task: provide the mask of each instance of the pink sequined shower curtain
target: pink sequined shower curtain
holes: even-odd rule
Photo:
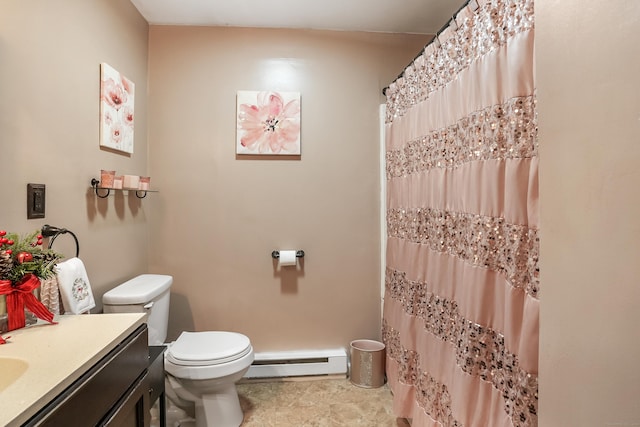
[[[535,101],[533,0],[480,0],[463,8],[449,25],[386,91],[387,250],[383,326],[383,339],[387,347],[387,376],[394,395],[395,415],[413,419],[413,426],[463,426],[468,427],[537,426],[539,287],[538,262],[538,154]]]

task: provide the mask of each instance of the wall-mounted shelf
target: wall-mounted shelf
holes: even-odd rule
[[[111,190],[118,191],[135,191],[135,196],[142,199],[146,197],[148,193],[153,193],[158,191],[156,190],[144,190],[132,189],[124,188],[120,189],[101,187],[99,179],[93,178],[90,182],[91,186],[94,190],[97,197],[102,198],[107,198],[110,194]]]

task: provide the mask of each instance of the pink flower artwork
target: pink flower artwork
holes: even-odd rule
[[[128,153],[133,153],[134,143],[134,83],[122,75],[106,63],[102,63],[100,77],[100,146]]]
[[[236,154],[300,155],[300,93],[294,92],[238,91],[237,96],[237,131]]]

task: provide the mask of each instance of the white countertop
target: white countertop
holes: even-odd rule
[[[10,336],[6,344],[0,346],[0,426],[19,426],[55,397],[111,350],[146,320],[146,315],[139,313],[116,313],[112,314],[65,315],[54,318],[60,323],[53,325],[43,323],[4,333],[2,337]]]

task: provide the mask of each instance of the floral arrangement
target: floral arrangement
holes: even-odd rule
[[[54,266],[62,256],[49,249],[42,249],[43,237],[37,230],[23,237],[0,229],[0,295],[3,311],[6,307],[6,316],[0,319],[0,331],[5,331],[17,329],[25,326],[25,308],[37,317],[53,324],[54,315],[34,296],[33,291],[40,286],[40,279],[46,279],[53,275]],[[0,336],[0,344],[7,342]]]
[[[6,280],[14,284],[23,279],[26,275],[31,274],[43,279],[49,278],[53,273],[53,267],[63,257],[50,249],[42,249],[43,237],[38,230],[24,236],[20,236],[14,233],[8,233],[4,230],[0,230],[0,280]]]

